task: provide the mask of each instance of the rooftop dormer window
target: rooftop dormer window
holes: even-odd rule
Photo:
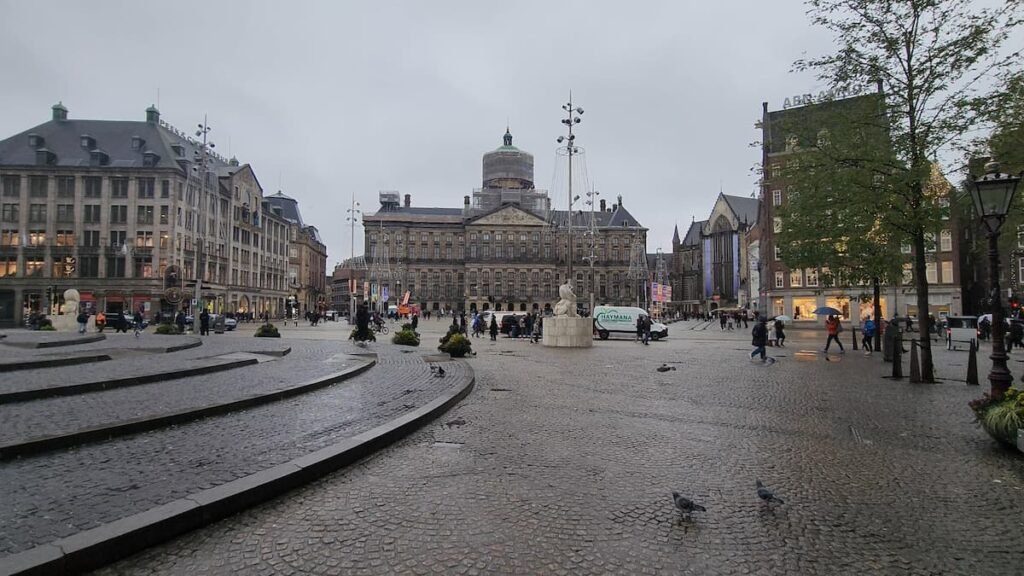
[[[90,165],[95,166],[105,166],[109,164],[109,156],[104,152],[98,149],[95,149],[90,151]]]
[[[160,158],[161,157],[154,152],[148,150],[143,153],[143,167],[155,167],[158,163]]]
[[[28,134],[28,142],[29,146],[35,148],[39,148],[43,145],[45,141],[43,137],[34,133],[30,133],[32,134]]]
[[[134,134],[131,138],[131,149],[137,151],[142,150],[145,143],[145,140],[138,136]]]
[[[94,138],[88,135],[81,135],[80,139],[80,143],[81,147],[87,150],[92,150],[95,148],[96,142]]]

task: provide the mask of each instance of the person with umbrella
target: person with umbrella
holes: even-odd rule
[[[773,324],[775,341],[775,346],[780,347],[784,347],[784,342],[786,337],[784,329],[785,316],[777,316],[774,320]]]
[[[840,354],[845,354],[845,350],[838,336],[842,330],[842,326],[837,315],[829,315],[826,325],[828,335],[823,352],[827,354],[832,341],[836,342],[840,349]]]

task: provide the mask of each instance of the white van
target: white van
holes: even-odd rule
[[[946,338],[948,350],[957,350],[957,343],[965,343],[971,346],[976,345],[978,337],[978,318],[973,316],[950,316],[946,318]]]
[[[602,340],[606,340],[611,333],[626,333],[636,335],[637,318],[641,316],[649,316],[649,313],[641,308],[625,306],[596,306],[594,312],[594,325],[598,335]],[[668,337],[668,329],[666,325],[659,322],[652,322],[651,329],[651,338],[655,340]]]

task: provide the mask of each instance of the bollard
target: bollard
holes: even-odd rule
[[[891,352],[891,356],[893,365],[891,378],[895,379],[903,379],[901,354],[902,342],[898,334],[892,339]]]
[[[910,364],[910,372],[909,383],[920,383],[921,381],[920,368],[918,360],[918,343],[916,339],[911,339]]]
[[[851,327],[851,333],[853,342],[852,346],[854,351],[858,351],[858,331],[856,326]]]
[[[967,371],[966,384],[975,386],[979,385],[977,361],[977,342],[973,339],[970,343],[969,355]]]

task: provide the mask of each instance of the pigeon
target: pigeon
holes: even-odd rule
[[[780,504],[784,504],[783,500],[776,497],[772,491],[765,487],[759,479],[756,482],[757,494],[759,498],[767,504],[772,502],[776,502]]]
[[[677,369],[673,366],[671,367],[666,364],[663,363],[662,365],[655,369],[659,372],[662,372],[673,371]]]
[[[442,367],[438,366],[431,365],[430,368],[432,374],[436,377],[441,378],[445,377],[446,373]]]
[[[680,513],[682,519],[689,520],[692,512],[697,511],[704,512],[707,510],[702,506],[697,504],[691,500],[681,495],[677,492],[673,492],[672,495],[675,507]]]

